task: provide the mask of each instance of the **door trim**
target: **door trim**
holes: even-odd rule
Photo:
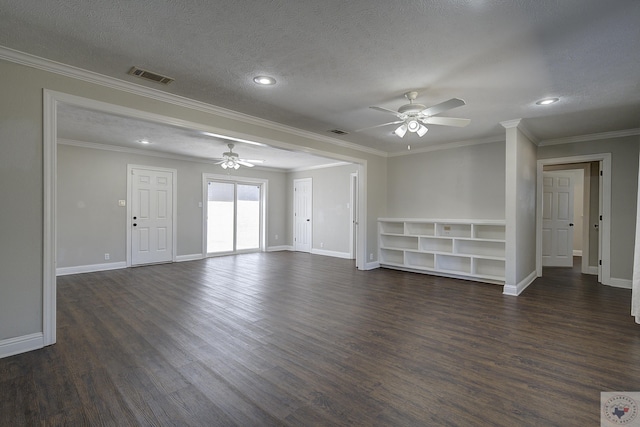
[[[600,197],[602,197],[602,208],[601,212],[603,217],[601,224],[601,237],[599,240],[599,247],[601,255],[602,265],[602,275],[599,282],[608,285],[612,285],[611,281],[610,260],[611,244],[610,237],[611,215],[611,153],[602,153],[600,154],[584,155],[558,158],[542,159],[537,161],[536,209],[536,273],[538,277],[542,277],[542,201],[543,169],[545,165],[572,164],[577,163],[600,162],[602,166],[602,184],[600,190]]]
[[[126,263],[127,267],[132,266],[131,258],[132,236],[131,230],[132,224],[132,218],[131,209],[132,201],[131,186],[132,182],[131,178],[133,169],[139,169],[169,173],[172,175],[172,262],[176,262],[177,238],[177,170],[166,168],[141,165],[127,164],[127,188],[126,231]]]
[[[349,233],[350,237],[349,240],[349,255],[350,259],[356,259],[356,269],[358,266],[356,252],[357,254],[357,247],[358,219],[359,199],[358,188],[358,172],[350,173],[350,222]]]

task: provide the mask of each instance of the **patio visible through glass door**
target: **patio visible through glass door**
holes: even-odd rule
[[[254,184],[246,184],[231,182],[208,181],[207,230],[207,254],[213,254],[242,252],[260,250],[261,198],[261,186]]]

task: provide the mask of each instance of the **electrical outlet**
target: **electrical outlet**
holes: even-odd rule
[[[323,242],[320,243],[320,248],[323,248]]]
[[[373,260],[373,253],[370,253],[369,259],[372,260]]]
[[[278,234],[275,234],[275,240],[278,240],[279,237]]]
[[[104,259],[106,260],[110,260],[110,255],[109,253],[105,253],[104,255]]]

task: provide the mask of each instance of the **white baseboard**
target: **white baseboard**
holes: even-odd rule
[[[311,250],[311,254],[327,256],[345,259],[351,259],[350,253],[346,252],[328,251],[328,250],[312,248]]]
[[[521,281],[516,285],[508,285],[506,283],[503,289],[503,294],[513,296],[518,296],[537,278],[537,274],[535,270],[529,274],[526,278]]]
[[[126,262],[118,262],[88,265],[69,267],[62,267],[56,269],[56,275],[59,276],[74,274],[93,272],[120,269],[126,268],[127,266]]]
[[[594,275],[598,275],[598,267],[596,266],[588,266],[586,271],[585,274]]]
[[[198,260],[204,259],[203,255],[201,254],[189,254],[187,255],[180,255],[175,257],[175,262],[180,262]]]
[[[582,254],[582,250],[575,250],[574,248],[573,252],[573,256],[580,256],[581,258]]]
[[[269,246],[266,251],[268,252],[283,251],[293,251],[293,247],[291,246],[286,245],[282,245],[280,246]]]
[[[628,289],[632,289],[632,280],[626,279],[610,278],[609,282],[604,284],[609,286]]]
[[[364,268],[361,269],[366,271],[375,269],[380,268],[380,264],[379,261],[375,261],[373,262],[365,263]]]
[[[42,348],[44,347],[44,337],[42,332],[22,336],[3,340],[0,341],[0,359],[14,355]]]

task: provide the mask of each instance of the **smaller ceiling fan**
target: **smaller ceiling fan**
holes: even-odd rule
[[[240,159],[238,154],[233,152],[234,144],[230,143],[228,145],[229,151],[223,153],[223,156],[221,160],[214,164],[220,164],[223,169],[239,169],[240,166],[251,167],[256,166],[252,162],[261,164],[262,160],[250,160]]]
[[[404,94],[410,103],[402,106],[396,111],[374,106],[369,108],[395,115],[399,120],[357,130],[356,132],[368,129],[391,125],[400,124],[394,132],[399,137],[403,138],[408,131],[414,133],[421,137],[427,133],[428,129],[425,125],[428,124],[459,127],[467,126],[470,122],[470,119],[461,118],[439,117],[433,117],[448,110],[462,106],[467,104],[462,99],[454,98],[430,107],[412,102],[417,98],[418,92],[411,91]]]

